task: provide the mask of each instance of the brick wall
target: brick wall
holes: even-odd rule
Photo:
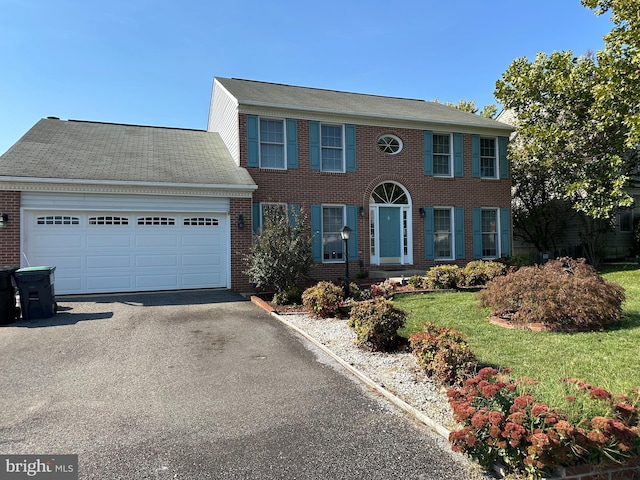
[[[473,252],[472,233],[472,207],[509,207],[511,198],[511,179],[493,180],[473,178],[471,170],[471,135],[464,134],[464,178],[448,178],[428,177],[423,175],[422,130],[417,130],[357,125],[356,133],[357,171],[352,173],[330,173],[309,170],[309,121],[298,120],[298,140],[299,168],[280,171],[247,167],[246,119],[244,115],[240,115],[240,148],[241,166],[246,167],[259,187],[254,194],[253,202],[277,202],[298,203],[308,214],[311,204],[330,203],[363,206],[366,215],[358,217],[358,259],[350,259],[350,273],[359,271],[358,261],[362,261],[366,270],[370,270],[369,259],[369,198],[373,189],[385,180],[401,183],[411,196],[413,233],[413,267],[406,268],[425,269],[435,263],[424,259],[424,222],[419,213],[419,207],[426,206],[464,207],[465,211],[465,252],[467,259],[458,263],[464,264],[472,259]],[[381,134],[393,134],[403,140],[403,150],[395,155],[384,154],[377,148],[377,140]],[[332,278],[336,275],[343,275],[344,265],[315,265],[313,272],[319,277]]]
[[[0,214],[4,213],[8,215],[8,221],[6,226],[0,229],[0,266],[20,266],[20,206],[21,196],[20,192],[10,191],[0,191]]]
[[[252,239],[251,218],[251,207],[252,201],[248,198],[242,198],[234,199],[233,197],[230,201],[230,218],[231,240],[230,251],[231,273],[231,288],[236,291],[241,292],[248,292],[252,291],[251,283],[246,276],[242,272],[246,268],[243,260],[243,256],[248,253],[250,248]],[[237,223],[241,214],[244,220],[244,227],[240,228]]]

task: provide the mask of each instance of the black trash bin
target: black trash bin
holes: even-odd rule
[[[55,266],[43,266],[39,267],[28,267],[19,269],[14,274],[19,291],[22,314],[23,319],[28,320],[52,317],[56,313],[57,307],[55,302],[54,277]]]
[[[13,285],[12,278],[18,267],[0,267],[0,324],[5,325],[10,323],[16,320],[18,316],[18,310],[16,306],[15,290]]]

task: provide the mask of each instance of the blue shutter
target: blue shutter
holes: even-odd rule
[[[511,256],[511,238],[510,215],[510,208],[500,208],[500,225],[501,245],[501,249],[500,256]]]
[[[433,136],[431,131],[423,131],[423,171],[425,176],[433,176]]]
[[[357,260],[358,256],[358,207],[353,205],[349,205],[346,207],[347,213],[347,226],[352,229],[348,245],[348,250],[349,260],[353,261]]]
[[[320,126],[319,122],[313,121],[309,121],[309,135],[310,157],[310,169],[315,170],[320,170],[320,161],[321,157],[320,150]]]
[[[301,210],[299,204],[288,204],[287,207],[288,214],[290,226],[294,228],[296,227],[298,222],[300,218],[300,214]]]
[[[473,233],[473,255],[476,260],[482,258],[482,208],[474,208],[472,213]]]
[[[425,214],[424,221],[424,231],[425,253],[425,259],[431,260],[435,258],[435,246],[434,223],[434,207],[424,207]]]
[[[259,167],[259,121],[258,116],[248,115],[246,116],[247,132],[247,167]]]
[[[313,204],[315,205],[311,205],[311,224],[312,246],[312,257],[315,262],[322,262],[322,249],[321,226],[322,210],[321,205]]]
[[[455,259],[465,259],[465,247],[464,224],[464,208],[459,207],[454,209],[454,220],[455,242]]]
[[[472,177],[481,177],[480,166],[480,135],[471,135],[472,153]]]
[[[453,136],[454,167],[454,177],[463,177],[464,173],[463,156],[463,134],[459,133],[454,133]]]
[[[509,168],[507,156],[507,151],[508,137],[498,137],[499,166],[500,178],[505,179],[509,178]]]
[[[260,203],[253,203],[252,206],[252,230],[254,234],[258,234],[261,226],[260,223],[260,209],[261,211]]]
[[[356,172],[356,125],[345,125],[345,144],[346,166],[346,172]]]
[[[286,119],[286,126],[287,148],[287,168],[294,169],[298,168],[298,150],[297,127],[297,120],[293,119]]]

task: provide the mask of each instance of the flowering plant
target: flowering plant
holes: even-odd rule
[[[615,397],[602,388],[590,386],[574,379],[564,379],[568,382],[577,384],[579,395],[586,395],[593,401],[610,402],[612,415],[608,417],[599,416],[583,420],[577,425],[569,423],[567,415],[535,400],[526,390],[527,379],[511,380],[506,373],[488,367],[480,370],[476,376],[464,382],[461,388],[450,389],[447,394],[454,413],[454,418],[463,425],[461,429],[450,434],[453,451],[463,452],[478,460],[483,467],[490,468],[498,459],[515,472],[527,473],[530,477],[537,478],[552,471],[556,466],[567,466],[585,462],[598,463],[604,461],[620,462],[640,453],[640,432],[638,424],[638,408],[640,404],[640,389],[635,389],[630,395]]]

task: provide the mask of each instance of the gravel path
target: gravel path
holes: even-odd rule
[[[445,389],[435,384],[421,372],[416,360],[410,352],[382,353],[365,351],[355,346],[354,342],[356,335],[347,325],[347,320],[331,318],[327,319],[319,319],[303,314],[279,314],[281,318],[304,331],[346,362],[423,414],[438,424],[450,430],[456,428],[448,402]]]

